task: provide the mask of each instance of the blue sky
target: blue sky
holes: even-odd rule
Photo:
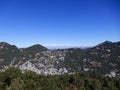
[[[0,42],[3,42],[2,41],[17,45],[19,47],[26,47],[35,44],[41,44],[47,46],[92,46],[104,41],[107,40],[115,42],[120,41],[120,1],[118,0],[0,0]]]

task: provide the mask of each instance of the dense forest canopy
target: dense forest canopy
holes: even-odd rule
[[[88,72],[76,74],[68,75],[50,75],[46,76],[42,75],[39,75],[31,71],[27,71],[23,73],[18,69],[12,68],[10,68],[5,71],[6,72],[1,72],[0,75],[0,90],[119,90],[120,88],[120,79],[118,78],[113,78],[105,77],[93,72]]]

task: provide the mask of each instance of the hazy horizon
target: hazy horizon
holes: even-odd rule
[[[110,41],[106,40],[106,41],[103,41],[96,44],[90,46],[86,45],[82,46],[78,45],[79,46],[66,45],[54,45],[56,44],[47,45],[39,43],[35,43],[24,47],[20,47],[15,44],[10,43],[8,42],[2,41],[2,42],[10,44],[10,45],[14,45],[18,47],[19,48],[26,48],[30,47],[34,45],[41,45],[49,49],[62,49],[75,48],[81,48],[81,49],[93,47],[98,45],[107,41],[109,42],[115,43],[116,42],[120,42],[120,41],[117,41],[113,42],[115,41]],[[0,43],[1,43],[1,42],[0,42]]]

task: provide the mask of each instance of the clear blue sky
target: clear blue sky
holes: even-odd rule
[[[41,44],[47,46],[88,46],[95,45],[106,40],[112,41],[115,42],[120,41],[120,0],[0,0],[0,42],[3,42],[2,41],[17,45],[19,47],[24,47],[29,46],[35,44]]]

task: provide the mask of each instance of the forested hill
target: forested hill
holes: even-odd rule
[[[114,78],[105,77],[95,73],[87,72],[79,74],[69,75],[50,75],[46,76],[42,75],[39,75],[31,71],[28,71],[24,73],[20,73],[22,72],[18,69],[12,68],[10,68],[5,71],[6,72],[1,72],[0,75],[0,90],[120,90],[120,79]]]
[[[120,42],[114,42],[106,41],[104,42],[99,44],[93,47],[84,49],[77,48],[61,49],[54,50],[50,50],[43,46],[39,44],[34,45],[27,48],[18,48],[14,45],[11,45],[5,42],[1,42],[0,45],[0,71],[4,71],[9,68],[11,67],[15,67],[18,68],[24,72],[25,71],[29,71],[27,70],[33,71],[39,74],[46,75],[55,75],[68,74],[72,74],[86,72],[95,72],[101,74],[105,76],[114,77],[120,77]]]

